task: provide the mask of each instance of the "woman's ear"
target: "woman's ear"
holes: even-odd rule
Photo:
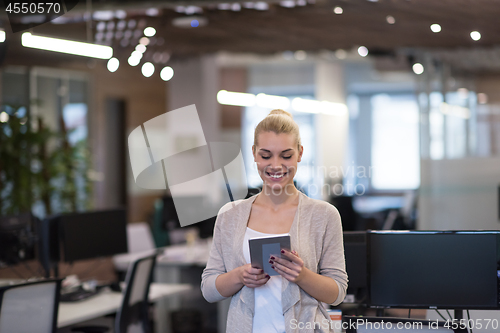
[[[301,145],[299,149],[298,162],[300,162],[303,154],[303,146]]]
[[[255,155],[256,147],[254,144],[252,147],[252,151],[254,159],[255,162],[256,156]]]

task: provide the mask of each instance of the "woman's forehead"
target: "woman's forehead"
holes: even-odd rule
[[[292,134],[286,133],[282,133],[278,134],[274,132],[261,132],[258,136],[258,146],[263,147],[267,145],[282,146],[295,146],[296,137]]]

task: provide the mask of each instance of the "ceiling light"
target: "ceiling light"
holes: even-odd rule
[[[418,75],[422,74],[424,72],[424,68],[422,64],[420,63],[415,63],[412,67],[414,73]]]
[[[117,19],[121,19],[121,20],[125,19],[127,15],[126,11],[122,10],[119,10],[115,11],[114,15]]]
[[[241,9],[241,5],[238,3],[233,3],[231,6],[231,10],[234,11],[240,11]]]
[[[139,43],[146,46],[149,45],[150,41],[149,38],[145,37],[141,37],[143,38],[140,38]]]
[[[201,26],[205,26],[208,24],[208,20],[206,17],[198,16],[190,16],[186,17],[182,17],[174,18],[172,21],[172,25],[173,25],[180,28],[189,28]],[[160,45],[160,38],[158,41],[158,45]]]
[[[88,43],[79,42],[40,36],[35,36],[28,32],[22,33],[22,45],[27,47],[70,54],[103,59],[108,59],[112,57],[113,53],[113,49],[108,46],[99,45]]]
[[[135,51],[142,53],[144,53],[146,50],[147,49],[145,45],[141,44],[138,44],[135,49]]]
[[[367,48],[364,46],[360,46],[358,49],[358,53],[361,57],[365,57],[367,56],[369,52]]]
[[[106,23],[102,21],[98,23],[96,27],[96,28],[98,31],[102,31],[105,30],[106,24]]]
[[[143,53],[135,50],[135,52],[134,50],[131,54],[131,57],[135,57],[141,59],[143,57]]]
[[[335,14],[339,15],[343,13],[343,11],[342,7],[337,6],[337,7],[334,8],[333,11]]]
[[[189,6],[184,9],[184,13],[188,15],[192,15],[196,13],[202,14],[203,10],[201,7],[195,6]]]
[[[5,31],[0,30],[0,42],[4,42],[6,39],[6,35]]]
[[[174,72],[172,68],[168,66],[166,67],[165,67],[161,70],[160,75],[161,79],[165,81],[169,81],[174,76]]]
[[[129,20],[128,23],[128,28],[131,29],[135,28],[136,24],[136,21],[132,19],[133,20]]]
[[[114,17],[114,12],[112,11],[95,11],[92,16],[93,16],[93,19],[99,21],[105,21],[112,20]]]
[[[149,16],[153,17],[155,16],[159,16],[159,10],[156,8],[148,8],[145,12],[146,15]]]
[[[390,15],[389,14],[386,18],[387,23],[393,25],[391,24],[395,24],[396,21],[394,17]]]
[[[295,3],[299,6],[305,6],[307,5],[307,1],[305,0],[297,0],[297,3]]]
[[[488,98],[487,94],[483,93],[478,93],[477,95],[477,99],[479,104],[487,104],[488,102]]]
[[[111,72],[115,72],[119,67],[119,61],[118,59],[113,57],[114,58],[109,59],[107,65],[107,69]]]
[[[347,53],[346,51],[342,49],[339,49],[335,51],[335,57],[339,59],[345,59],[347,57]]]
[[[243,5],[244,9],[245,8],[251,9],[254,8],[254,4],[255,6],[254,2],[244,2]]]
[[[307,54],[306,52],[302,50],[299,50],[294,53],[294,58],[297,60],[305,60],[307,58]]]
[[[9,119],[9,115],[4,111],[0,113],[0,122],[4,123],[8,121]]]
[[[145,62],[147,63],[144,63],[141,69],[142,74],[146,77],[151,77],[154,73],[155,69],[154,65],[150,62]]]
[[[269,6],[267,2],[260,1],[260,2],[255,3],[254,9],[255,8],[257,10],[262,10],[262,11],[270,9],[269,8]]]
[[[481,39],[481,34],[477,31],[473,31],[470,33],[470,37],[475,41],[477,41]]]
[[[117,27],[118,30],[122,30],[125,29],[126,25],[126,22],[122,20],[118,22]]]
[[[312,113],[322,113],[332,115],[344,115],[347,111],[347,105],[340,103],[335,103],[324,101],[311,100],[299,98],[294,98],[292,101],[292,108],[294,111]]]
[[[128,59],[128,61],[129,65],[135,67],[133,66],[137,66],[140,62],[141,58],[139,57],[130,56]]]
[[[431,31],[435,33],[439,33],[441,30],[441,26],[438,24],[432,24],[430,27]]]
[[[107,26],[107,30],[113,30],[115,28],[115,24],[114,21],[109,21],[111,22],[108,22]]]
[[[268,95],[263,93],[259,93],[256,97],[256,102],[259,107],[267,108],[272,109],[287,109],[290,105],[290,100],[286,97],[280,96]]]
[[[291,8],[295,7],[295,1],[293,0],[284,0],[279,2],[280,6],[287,8]]]
[[[224,90],[220,90],[217,94],[217,99],[218,103],[225,105],[243,106],[246,107],[250,106],[254,106],[256,101],[256,97],[254,94],[246,93],[235,92],[231,92]]]
[[[144,32],[143,30],[145,36],[149,37],[153,37],[156,33],[156,29],[152,27],[148,27],[144,29]]]

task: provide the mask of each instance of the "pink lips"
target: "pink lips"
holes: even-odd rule
[[[277,182],[282,180],[287,174],[288,173],[272,173],[266,172],[266,174],[270,180],[275,181]],[[272,176],[282,176],[277,178],[276,178]]]

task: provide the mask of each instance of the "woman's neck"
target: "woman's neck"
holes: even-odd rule
[[[262,192],[258,196],[255,200],[258,200],[260,204],[264,205],[269,206],[276,209],[281,206],[290,204],[293,205],[298,203],[298,198],[299,192],[296,187],[292,185],[285,190],[277,191],[273,191],[268,188],[264,188]]]

